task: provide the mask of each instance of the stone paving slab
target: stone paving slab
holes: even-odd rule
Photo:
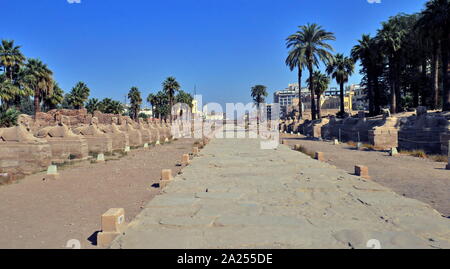
[[[111,248],[148,248],[152,249],[195,248],[367,248],[366,244],[371,239],[379,240],[382,248],[450,248],[450,220],[442,217],[439,213],[424,203],[398,195],[390,190],[373,182],[351,175],[330,165],[312,159],[283,145],[275,150],[262,150],[257,139],[214,139],[201,153],[201,157],[194,159],[164,190],[163,194],[153,199],[130,225],[126,232],[114,241]]]

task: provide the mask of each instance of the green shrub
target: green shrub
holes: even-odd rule
[[[17,125],[17,121],[20,114],[20,112],[14,109],[9,109],[5,111],[3,110],[0,111],[0,127],[3,128],[7,128],[12,127]]]

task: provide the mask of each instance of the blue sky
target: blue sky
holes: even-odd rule
[[[420,11],[427,0],[384,0],[379,4],[369,4],[367,0],[127,0],[81,0],[81,4],[69,4],[67,0],[0,0],[2,8],[2,22],[0,26],[0,39],[14,39],[26,56],[39,58],[49,65],[61,87],[67,92],[79,81],[85,81],[91,89],[91,97],[101,98],[108,97],[122,101],[131,86],[138,86],[145,98],[150,92],[160,91],[162,81],[169,76],[176,76],[184,90],[192,93],[195,85],[204,102],[250,102],[249,88],[256,84],[265,84],[269,90],[268,101],[272,101],[272,92],[286,87],[288,83],[296,81],[296,72],[292,72],[283,64],[286,56],[285,38],[297,30],[297,26],[312,22],[322,25],[326,30],[334,32],[337,38],[332,44],[336,51],[347,54],[363,33],[376,33],[381,21],[400,12],[410,13]],[[361,76],[357,74],[351,78],[351,83],[359,83]]]

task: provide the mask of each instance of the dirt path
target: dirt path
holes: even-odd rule
[[[354,166],[359,164],[368,166],[372,180],[385,186],[391,189],[397,193],[406,197],[416,199],[427,203],[447,217],[450,216],[450,171],[445,170],[446,163],[440,163],[425,159],[402,155],[391,157],[387,152],[371,151],[359,151],[352,147],[346,144],[334,145],[330,142],[326,142],[311,140],[293,135],[283,135],[281,137],[286,139],[288,145],[292,147],[296,144],[300,144],[308,150],[312,152],[325,152],[325,161],[350,173],[354,173]]]
[[[12,185],[0,186],[0,248],[63,248],[68,240],[75,239],[80,240],[82,248],[97,248],[93,244],[96,240],[96,233],[100,228],[100,216],[110,208],[120,207],[125,209],[126,217],[128,221],[132,220],[141,210],[145,204],[161,191],[151,186],[159,182],[161,169],[170,168],[174,173],[178,173],[181,169],[175,165],[181,160],[181,155],[192,151],[193,139],[180,139],[169,144],[153,147],[147,150],[141,149],[133,151],[118,161],[108,161],[103,164],[91,164],[86,162],[65,168],[60,171],[60,179],[53,181],[43,181],[44,173],[32,175]]]

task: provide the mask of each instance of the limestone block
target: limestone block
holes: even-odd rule
[[[124,231],[126,227],[125,218],[125,213],[123,208],[114,208],[110,209],[101,216],[101,224],[102,232],[119,232],[119,233]]]
[[[193,155],[196,156],[199,154],[199,148],[197,147],[193,147]]]
[[[356,166],[355,167],[355,173],[356,175],[361,177],[365,179],[370,179],[368,167],[363,165],[358,165]]]
[[[46,169],[51,164],[52,158],[51,146],[48,144],[46,140],[33,138],[37,141],[21,142],[10,142],[0,141],[0,173],[8,173],[10,178],[16,179]]]
[[[45,179],[50,180],[55,180],[59,178],[59,174],[56,165],[50,165],[47,170],[47,172],[45,178]]]
[[[390,151],[390,156],[394,156],[398,155],[398,151],[397,148],[392,148]]]
[[[182,157],[181,164],[184,165],[189,165],[190,161],[189,154],[183,154]]]
[[[104,213],[101,217],[101,222],[102,232],[97,234],[97,245],[101,247],[108,247],[115,238],[122,233],[126,229],[127,225],[125,221],[125,213],[123,208],[113,208]]]
[[[161,181],[168,181],[173,179],[172,174],[172,173],[171,169],[163,169],[161,173]]]
[[[321,162],[325,161],[324,153],[322,152],[315,152],[315,159],[319,161],[323,161]]]

